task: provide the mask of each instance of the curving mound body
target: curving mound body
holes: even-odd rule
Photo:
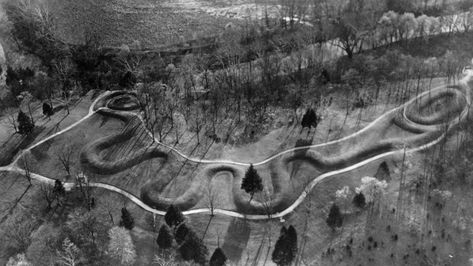
[[[203,197],[205,189],[213,178],[223,173],[233,176],[232,190],[233,202],[238,213],[246,214],[271,215],[285,210],[300,198],[301,193],[307,191],[307,187],[314,186],[321,176],[330,176],[331,172],[358,164],[367,160],[407,148],[418,148],[430,144],[443,136],[466,118],[470,101],[470,95],[467,87],[457,86],[450,86],[444,88],[424,93],[379,118],[364,129],[351,136],[329,143],[296,148],[283,152],[254,165],[268,172],[270,179],[266,180],[270,194],[266,200],[250,199],[250,195],[246,193],[240,188],[246,165],[241,163],[202,160],[186,157],[174,149],[154,141],[149,146],[138,149],[128,156],[114,161],[109,161],[100,156],[103,150],[131,138],[137,127],[144,127],[138,114],[131,112],[140,108],[135,94],[127,92],[113,92],[97,103],[100,115],[118,118],[126,124],[125,129],[120,133],[97,140],[84,148],[81,154],[81,162],[94,172],[111,174],[121,171],[149,159],[159,157],[166,159],[171,152],[193,162],[209,164],[196,174],[187,190],[176,198],[167,198],[162,195],[166,182],[162,180],[154,181],[141,188],[141,200],[150,207],[164,211],[171,203],[183,210],[188,210],[196,206]],[[298,170],[304,165],[311,168],[315,176],[298,175]],[[405,136],[399,137],[398,131],[407,132]],[[297,178],[299,182],[292,182]]]

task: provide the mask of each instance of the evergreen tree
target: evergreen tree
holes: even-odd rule
[[[315,129],[317,126],[318,118],[315,111],[311,108],[309,111],[309,126],[313,126]]]
[[[292,225],[287,229],[282,227],[279,238],[276,243],[274,250],[272,254],[272,260],[275,264],[280,265],[290,265],[296,256],[297,252],[297,234],[295,229]]]
[[[134,226],[134,220],[130,213],[129,212],[126,208],[122,208],[121,211],[122,215],[121,216],[120,226],[122,226],[129,230],[132,230]]]
[[[167,225],[168,224],[163,224],[160,228],[158,235],[157,240],[156,239],[158,246],[162,249],[167,249],[172,247],[173,236],[172,235],[170,229]]]
[[[331,230],[335,230],[335,228],[340,227],[342,226],[343,222],[343,218],[339,208],[336,204],[333,204],[330,209],[330,211],[327,219],[326,220],[327,225],[333,229]]]
[[[294,259],[297,253],[298,248],[297,247],[297,232],[295,228],[291,225],[288,229],[287,232],[288,237],[288,241],[291,253],[293,255],[293,259]]]
[[[317,126],[318,118],[315,111],[311,108],[307,110],[303,117],[301,122],[301,126],[304,128],[308,127],[309,129],[312,127],[316,128]]]
[[[177,228],[175,232],[175,237],[176,241],[178,244],[182,244],[185,240],[187,236],[188,235],[190,230],[185,223],[181,223]]]
[[[203,265],[204,265],[206,261],[206,257],[208,254],[208,250],[200,238],[198,238],[196,234],[192,231],[190,231],[186,240],[179,248],[179,251],[182,257],[185,261],[189,261],[192,260],[196,263]]]
[[[55,186],[54,184],[53,191],[54,195],[59,196],[64,196],[65,194],[65,189],[62,182],[61,181],[56,179],[55,182]]]
[[[304,113],[303,117],[301,121],[301,124],[302,128],[310,127],[309,116],[309,110],[307,110],[305,114]]]
[[[366,200],[364,194],[361,192],[355,195],[353,199],[353,203],[356,207],[361,208],[363,208],[366,204]]]
[[[18,128],[18,133],[22,134],[22,135],[31,133],[33,131],[34,125],[31,118],[22,111],[20,109],[20,111],[18,114],[17,121],[19,125]]]
[[[250,202],[256,192],[261,192],[263,189],[262,179],[254,168],[252,163],[245,174],[245,176],[242,181],[241,188],[251,195]]]
[[[167,210],[167,211],[164,217],[165,218],[165,222],[171,227],[175,227],[184,222],[184,217],[181,211],[175,206],[171,204]]]
[[[48,117],[53,115],[54,113],[52,106],[48,103],[44,102],[42,106],[43,115],[49,116]]]
[[[227,260],[227,258],[223,251],[219,246],[214,252],[210,259],[210,261],[209,265],[212,266],[223,266]]]

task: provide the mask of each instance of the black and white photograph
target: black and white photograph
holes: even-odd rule
[[[473,71],[473,0],[0,0],[0,266],[465,266],[473,266]]]

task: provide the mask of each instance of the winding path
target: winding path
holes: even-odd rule
[[[440,136],[426,144],[408,149],[404,147],[399,149],[387,152],[376,155],[344,168],[325,173],[312,180],[304,189],[297,199],[289,206],[282,211],[270,215],[264,214],[244,214],[233,211],[221,209],[214,209],[212,213],[228,216],[253,220],[264,220],[276,218],[281,218],[289,214],[302,203],[307,196],[314,187],[326,178],[356,169],[384,157],[405,153],[412,153],[423,150],[433,146],[446,137],[447,131],[440,135]],[[343,138],[325,143],[289,149],[273,155],[262,161],[252,164],[256,166],[265,164],[279,157],[296,151],[325,146],[341,142],[359,135],[371,129],[375,124],[396,112],[402,110],[402,116],[406,123],[413,123],[406,114],[406,107],[421,97],[434,92],[445,88],[442,86],[423,93],[414,98],[402,105],[387,112],[379,117],[361,130]],[[24,170],[16,166],[19,159],[23,154],[53,138],[75,127],[96,113],[109,108],[103,107],[96,108],[97,103],[102,100],[111,93],[107,91],[99,96],[90,106],[88,114],[78,121],[64,129],[42,140],[19,153],[18,155],[10,165],[4,167],[0,167],[0,171],[9,171],[24,174]],[[157,210],[149,206],[140,199],[128,192],[115,186],[103,183],[93,182],[89,186],[105,189],[116,192],[124,196],[145,210],[158,215],[165,215],[164,211]],[[155,139],[155,142],[172,151],[189,161],[202,164],[219,164],[243,166],[249,166],[249,163],[224,160],[209,160],[190,157],[172,147],[162,143]],[[467,117],[471,103],[471,94],[469,85],[467,83],[473,77],[473,73],[468,72],[467,75],[461,82],[467,88],[465,93],[462,95],[466,101],[465,108],[453,122],[447,124],[449,128],[456,126],[460,123]],[[199,209],[193,209],[182,212],[186,215],[197,214],[211,214],[210,208],[201,208]],[[32,177],[38,181],[52,184],[56,180],[35,173],[31,173]],[[76,184],[69,182],[65,184],[66,189],[72,189]],[[140,115],[133,113],[129,113],[139,118],[144,123],[143,119]],[[147,131],[150,137],[153,136],[151,132]]]

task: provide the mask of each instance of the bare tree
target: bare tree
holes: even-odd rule
[[[47,204],[47,210],[49,210],[52,208],[52,204],[54,203],[55,198],[52,185],[47,184],[42,184],[40,188],[42,196],[46,200]]]
[[[199,135],[205,123],[205,115],[201,107],[197,105],[193,105],[192,108],[192,113],[193,117],[194,127],[196,134],[197,140],[197,144],[200,144],[200,139]]]
[[[6,126],[14,130],[15,133],[18,133],[18,128],[16,120],[15,113],[13,110],[14,109],[10,109],[5,112],[6,114],[7,119],[4,123]]]
[[[32,186],[32,181],[31,168],[29,160],[27,155],[26,155],[22,158],[21,163],[22,166],[24,171],[24,175],[23,175],[27,180],[29,184],[29,187]]]
[[[111,256],[121,263],[126,265],[130,265],[134,264],[136,258],[136,254],[135,247],[131,238],[130,231],[122,227],[114,227],[109,230],[109,235],[110,239],[108,247],[108,251]]]
[[[207,205],[210,211],[210,216],[213,217],[214,215],[215,204],[217,200],[217,196],[218,196],[213,189],[213,186],[209,183],[206,189],[207,199]]]
[[[71,242],[69,238],[65,238],[62,244],[62,249],[57,251],[58,260],[57,262],[61,265],[70,266],[74,266],[79,265],[81,256],[81,252],[79,248],[72,242]]]
[[[67,174],[67,178],[69,178],[71,175],[71,169],[72,159],[75,149],[76,148],[72,146],[68,146],[64,148],[57,152],[57,157]]]
[[[88,171],[87,175],[83,173],[78,174],[76,177],[76,187],[78,184],[82,197],[83,203],[86,204],[86,208],[90,211],[95,200],[92,196],[92,192],[91,188],[89,184],[89,180],[92,176],[93,174],[89,172]],[[112,220],[113,222],[113,217]]]
[[[75,85],[71,82],[74,68],[73,63],[69,60],[65,59],[59,61],[54,64],[54,70],[57,77],[61,84],[62,94],[65,106],[68,114],[70,113],[70,108],[71,101],[74,91]]]
[[[2,241],[9,243],[16,247],[19,250],[23,250],[23,251],[27,249],[31,241],[31,234],[34,230],[36,228],[36,224],[31,217],[25,217],[20,220],[20,218],[12,219],[8,220],[2,227],[2,231],[4,232],[4,238]]]

